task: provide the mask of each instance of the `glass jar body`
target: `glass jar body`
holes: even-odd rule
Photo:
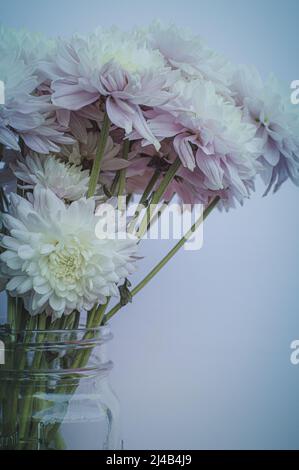
[[[112,367],[112,362],[106,359],[106,343],[111,337],[108,326],[92,329],[28,331],[18,332],[0,329],[0,340],[4,346],[4,364],[0,364],[0,449],[53,450],[114,450],[120,448],[119,425],[119,403],[109,383],[109,373]]]

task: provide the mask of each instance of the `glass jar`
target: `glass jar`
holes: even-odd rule
[[[98,328],[66,330],[37,330],[13,331],[8,327],[0,327],[0,347],[2,351],[0,365],[0,449],[55,450],[115,450],[120,448],[119,427],[119,406],[118,401],[109,384],[109,374],[113,363],[107,359],[106,344],[112,336],[108,326],[103,326]]]

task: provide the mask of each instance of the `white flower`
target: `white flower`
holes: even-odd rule
[[[147,40],[150,46],[159,50],[167,62],[173,69],[182,71],[185,76],[191,79],[202,79],[212,81],[218,91],[227,95],[231,95],[230,85],[233,71],[233,67],[226,58],[209,48],[199,36],[195,36],[192,32],[178,28],[174,25],[163,25],[160,21],[155,21],[146,29],[140,31],[141,37],[144,36]]]
[[[41,156],[34,154],[17,161],[15,165],[11,165],[15,175],[18,179],[28,184],[30,189],[39,184],[45,188],[51,189],[60,199],[64,199],[68,201],[75,201],[86,195],[88,189],[89,179],[89,170],[83,171],[81,166],[71,165],[58,160],[53,156]]]
[[[164,59],[160,52],[149,47],[134,34],[122,32],[114,28],[110,30],[100,30],[86,37],[74,36],[69,40],[60,41],[57,52],[49,63],[43,63],[41,69],[51,82],[53,93],[52,100],[56,106],[70,110],[77,111],[99,100],[101,96],[106,98],[106,109],[112,123],[125,130],[127,134],[136,129],[151,143],[159,148],[159,143],[149,130],[141,106],[153,106],[162,104],[170,98],[169,87],[176,79],[178,74],[166,66]]]
[[[147,72],[160,72],[165,66],[164,58],[158,51],[147,47],[144,40],[140,41],[134,34],[122,31],[116,28],[106,29],[99,29],[85,37],[76,35],[69,39],[59,41],[57,46],[56,57],[52,56],[52,61],[47,64],[42,64],[44,70],[48,72],[50,78],[54,80],[66,76],[80,77],[89,81],[90,85],[94,85],[97,91],[97,80],[99,80],[99,73],[108,64],[113,62],[119,66],[128,73],[136,76],[140,76]]]
[[[98,220],[94,214],[95,202],[92,198],[76,201],[67,206],[50,190],[35,186],[32,203],[16,195],[11,195],[11,207],[10,214],[3,214],[3,221],[10,234],[2,237],[1,245],[6,249],[0,256],[0,275],[9,279],[6,288],[11,295],[23,298],[27,309],[33,315],[46,311],[55,318],[81,309],[89,310],[97,303],[104,303],[108,297],[118,295],[117,285],[133,271],[137,242],[131,239],[96,238],[95,231]]]
[[[173,87],[177,97],[173,101],[160,108],[156,108],[156,116],[148,120],[149,126],[152,131],[160,140],[174,136],[173,145],[182,162],[183,166],[194,172],[197,167],[204,175],[204,187],[208,190],[230,192],[240,201],[249,196],[249,186],[248,182],[254,179],[260,166],[257,162],[260,152],[260,140],[255,137],[256,127],[244,120],[242,112],[231,100],[227,100],[221,95],[217,93],[214,83],[200,80],[187,81],[182,79]]]
[[[93,104],[76,111],[72,111],[61,108],[56,110],[57,119],[61,126],[69,129],[69,132],[76,142],[86,144],[88,137],[88,132],[94,128],[96,122],[97,128],[101,129],[103,121],[104,113],[100,109],[100,108],[97,104]]]
[[[36,64],[34,60],[25,61],[23,51],[20,44],[13,42],[6,48],[0,47],[0,80],[4,81],[5,101],[4,105],[0,105],[0,142],[9,149],[20,150],[19,141],[20,136],[30,149],[42,153],[57,152],[61,149],[58,144],[70,144],[74,142],[70,137],[64,135],[65,130],[57,123],[53,105],[50,102],[50,96],[37,96],[36,91],[41,82],[42,78],[37,76],[36,69]]]
[[[57,41],[47,37],[40,33],[34,32],[30,32],[27,30],[16,30],[0,24],[0,51],[1,55],[10,53],[11,52],[17,52],[20,59],[24,61],[25,64],[38,66],[38,61],[44,59],[55,52]]]
[[[236,98],[239,104],[243,106],[250,122],[254,123],[257,129],[257,134],[262,140],[263,144],[261,161],[262,165],[262,176],[267,186],[266,194],[273,186],[275,193],[289,177],[298,187],[299,183],[299,115],[295,106],[291,104],[288,87],[283,88],[277,80],[271,76],[264,84],[259,74],[255,69],[243,66],[239,68],[234,77],[234,89],[236,93]]]

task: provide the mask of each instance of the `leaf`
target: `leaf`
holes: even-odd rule
[[[131,284],[129,280],[127,279],[126,279],[123,285],[118,287],[120,294],[120,303],[122,307],[128,304],[128,303],[132,303],[132,295],[129,288],[131,287]]]

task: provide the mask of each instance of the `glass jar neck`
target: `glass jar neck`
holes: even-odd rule
[[[6,327],[0,327],[0,340],[1,354],[4,364],[0,364],[0,373],[16,377],[39,377],[52,375],[62,376],[64,380],[78,378],[108,375],[113,365],[107,358],[106,346],[108,341],[112,339],[112,335],[108,325],[96,328],[80,328],[72,330],[54,330],[56,329],[14,331]]]

